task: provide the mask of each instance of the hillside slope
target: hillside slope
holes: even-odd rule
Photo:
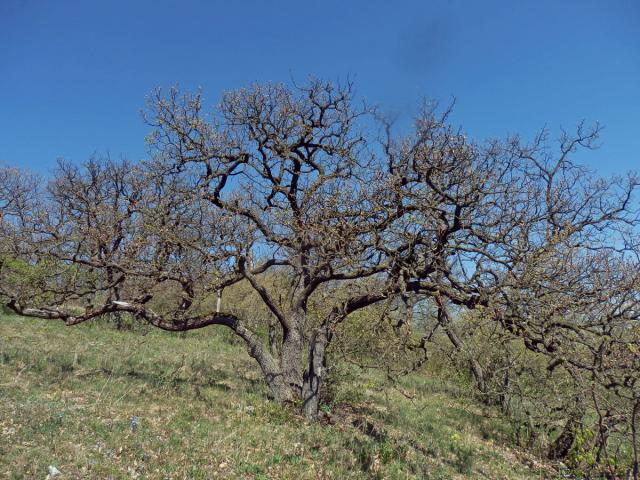
[[[355,376],[337,392],[335,404],[326,407],[322,423],[310,424],[293,410],[270,403],[258,371],[241,346],[228,342],[221,330],[207,329],[183,336],[156,331],[121,332],[95,324],[69,328],[57,323],[6,316],[0,318],[0,478],[46,478],[49,465],[62,472],[57,478],[146,478],[339,479],[480,478],[503,479],[551,478],[544,466],[509,448],[511,438],[508,426],[455,391],[452,385],[424,374],[404,378],[399,388],[390,388],[372,374]]]

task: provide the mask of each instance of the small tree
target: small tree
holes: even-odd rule
[[[448,113],[423,107],[416,119],[413,133],[396,135],[390,123],[373,109],[355,103],[351,87],[313,81],[305,86],[260,85],[225,94],[216,112],[204,114],[200,95],[153,92],[146,118],[154,130],[148,138],[152,159],[138,164],[94,159],[81,168],[63,162],[46,189],[15,192],[15,171],[5,171],[0,205],[15,195],[29,200],[7,210],[2,221],[3,259],[18,259],[30,268],[46,265],[36,282],[15,277],[11,262],[3,262],[0,271],[0,292],[7,306],[19,314],[61,320],[70,326],[113,312],[127,312],[164,330],[182,331],[223,324],[246,342],[249,354],[258,362],[275,401],[301,401],[309,418],[317,416],[327,351],[335,327],[357,311],[379,303],[397,301],[408,294],[431,301],[443,327],[448,324],[451,309],[483,307],[495,313],[495,322],[512,322],[527,342],[539,341],[526,332],[526,314],[510,307],[519,276],[533,260],[561,241],[589,248],[599,245],[619,226],[635,222],[629,202],[637,181],[632,175],[623,181],[592,180],[568,159],[578,146],[590,147],[599,131],[580,128],[575,136],[563,135],[558,156],[550,154],[544,133],[528,145],[515,138],[481,144],[472,142],[449,124]],[[269,315],[241,316],[229,313],[223,297],[214,309],[204,299],[242,281],[249,284]],[[168,285],[175,298],[171,308],[153,308],[158,295],[166,295]],[[275,349],[266,339],[265,329],[277,323],[279,336]]]

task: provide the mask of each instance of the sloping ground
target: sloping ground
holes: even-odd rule
[[[454,397],[448,384],[418,374],[404,380],[399,389],[383,387],[373,375],[363,375],[338,391],[338,402],[326,411],[323,422],[309,424],[293,410],[270,403],[256,368],[241,346],[227,342],[219,330],[192,331],[186,336],[158,332],[120,332],[97,324],[69,328],[57,323],[5,316],[0,318],[0,478],[46,478],[49,465],[62,472],[57,478],[156,478],[337,479],[482,478],[501,479],[550,478],[551,472],[507,447],[510,441],[509,428],[496,417],[489,421],[469,399]]]

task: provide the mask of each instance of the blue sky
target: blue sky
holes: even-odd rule
[[[455,120],[471,135],[481,138],[519,132],[528,138],[545,125],[556,135],[561,125],[571,129],[581,118],[605,124],[601,150],[581,156],[581,160],[605,174],[640,168],[640,4],[637,0],[473,1],[250,1],[236,0],[231,2],[147,0],[128,1],[0,0],[0,163],[48,172],[60,156],[80,163],[94,152],[139,159],[145,156],[144,135],[149,132],[139,115],[147,94],[156,86],[202,87],[209,104],[214,105],[222,91],[245,86],[254,81],[304,80],[309,74],[330,79],[353,78],[359,95],[392,111],[408,115],[423,96],[447,102],[456,97]]]

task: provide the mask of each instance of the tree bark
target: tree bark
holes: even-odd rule
[[[277,336],[278,331],[275,321],[269,321],[268,328],[269,326],[268,338],[269,336],[269,345],[270,351],[273,355],[277,355],[279,349],[278,345]]]
[[[303,341],[303,330],[305,317],[304,312],[295,312],[291,317],[291,328],[285,330],[280,352],[280,366],[285,382],[292,391],[294,396],[300,398],[302,393],[303,375],[302,361],[304,348]]]
[[[272,398],[278,403],[284,403],[291,402],[296,398],[291,388],[286,381],[281,369],[273,357],[269,353],[265,347],[261,344],[247,342],[248,350],[249,355],[257,361],[263,373],[265,380],[269,387]]]
[[[637,419],[640,412],[640,397],[637,397],[632,411],[631,420],[631,433],[632,439],[633,459],[632,470],[633,480],[638,480],[640,476],[640,467],[638,441],[638,434]]]
[[[293,402],[296,396],[292,390],[281,367],[265,345],[256,335],[238,322],[230,327],[246,342],[249,355],[257,361],[263,373],[265,380],[269,387],[273,400],[279,403]]]
[[[330,341],[331,335],[326,326],[320,328],[313,333],[309,342],[309,350],[308,365],[304,374],[303,393],[303,410],[307,418],[314,420],[318,418],[320,403],[320,394],[322,382],[326,369],[326,349]]]

